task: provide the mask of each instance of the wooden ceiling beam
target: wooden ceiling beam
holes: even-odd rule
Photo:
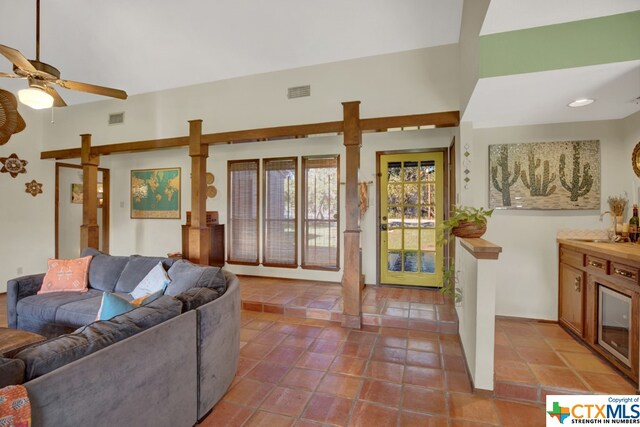
[[[291,139],[323,134],[338,134],[343,132],[343,121],[333,121],[320,123],[297,125],[214,133],[202,135],[202,143],[210,145],[244,143],[250,142]],[[459,111],[455,111],[413,115],[397,116],[363,119],[359,120],[362,132],[383,131],[389,129],[416,126],[454,127],[459,125]],[[179,137],[101,145],[92,147],[91,154],[100,156],[113,154],[183,147],[189,147],[189,136]],[[78,148],[47,151],[41,152],[41,159],[59,159],[57,160],[80,158],[82,151]]]

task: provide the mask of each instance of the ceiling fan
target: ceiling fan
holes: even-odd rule
[[[24,104],[35,109],[49,108],[53,106],[62,107],[67,105],[60,95],[52,85],[56,85],[68,89],[121,99],[127,99],[127,93],[122,90],[67,80],[60,79],[60,73],[58,69],[46,63],[40,61],[40,0],[36,0],[36,60],[30,60],[17,50],[0,44],[0,54],[6,57],[13,65],[13,74],[0,72],[0,77],[28,79],[29,88],[18,91],[18,98]]]

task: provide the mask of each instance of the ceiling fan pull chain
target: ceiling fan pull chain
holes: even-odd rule
[[[54,115],[54,109],[55,108],[51,107],[51,122],[49,123],[54,124],[55,124]]]

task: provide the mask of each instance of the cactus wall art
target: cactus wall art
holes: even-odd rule
[[[489,208],[530,209],[567,209],[600,210],[600,146],[599,141],[570,141],[489,145]]]

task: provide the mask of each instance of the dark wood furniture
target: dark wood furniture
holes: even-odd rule
[[[35,333],[14,329],[4,327],[0,327],[0,356],[6,357],[10,357],[31,344],[46,340],[45,337]]]
[[[558,320],[560,325],[602,356],[637,384],[639,375],[640,299],[640,245],[629,243],[598,243],[559,239],[559,285]],[[619,318],[623,322],[628,322],[628,328],[620,328],[620,331],[611,331],[617,327],[599,329],[602,305],[608,294],[623,300],[629,308],[628,313],[622,309]],[[608,339],[620,344],[617,349],[602,343]],[[626,353],[628,357],[622,357],[621,353]]]
[[[218,211],[207,211],[206,214],[207,226],[209,227],[210,245],[210,252],[208,265],[221,267],[224,266],[225,260],[225,228],[223,224],[218,224]],[[187,221],[185,225],[182,225],[182,259],[189,259],[189,228],[191,224],[191,212],[187,212]]]

